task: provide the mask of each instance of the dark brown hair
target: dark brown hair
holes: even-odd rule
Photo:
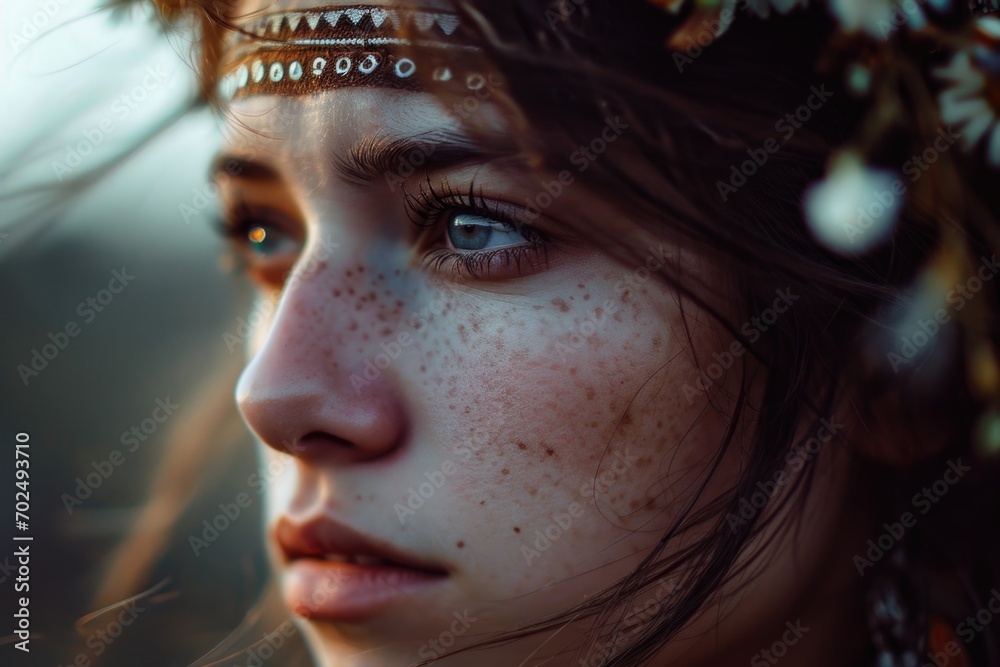
[[[858,148],[875,163],[895,168],[932,143],[939,123],[925,112],[933,93],[916,74],[940,64],[944,55],[900,32],[879,50],[836,33],[826,6],[816,6],[764,21],[745,11],[726,32],[685,62],[664,46],[668,36],[693,15],[671,15],[649,2],[609,0],[570,1],[492,0],[455,3],[482,35],[483,59],[505,82],[496,99],[509,112],[524,151],[542,178],[567,167],[567,156],[592,138],[609,116],[618,116],[631,127],[626,139],[580,175],[579,183],[615,203],[620,219],[581,223],[579,233],[633,265],[646,251],[634,238],[659,238],[693,249],[725,271],[733,288],[734,312],[717,312],[677,266],[667,266],[660,277],[699,307],[708,311],[751,353],[741,360],[742,385],[726,439],[719,446],[716,462],[733,446],[744,418],[754,423],[750,460],[736,488],[700,513],[682,513],[637,570],[575,609],[477,644],[479,648],[560,626],[573,617],[595,617],[593,639],[579,654],[597,653],[621,628],[623,612],[666,577],[683,572],[682,585],[634,637],[599,662],[610,667],[642,665],[716,597],[722,586],[753,566],[739,559],[778,513],[770,510],[732,529],[723,519],[786,465],[786,456],[842,405],[852,429],[836,439],[843,455],[853,457],[859,484],[874,517],[887,519],[951,458],[975,461],[971,474],[949,500],[949,512],[929,516],[907,538],[925,569],[959,582],[968,612],[982,607],[979,595],[997,584],[998,543],[980,518],[1000,516],[994,476],[997,461],[973,443],[990,397],[974,391],[978,348],[967,341],[998,342],[998,298],[992,283],[950,335],[937,340],[932,363],[910,363],[896,372],[884,361],[901,313],[914,303],[914,286],[945,247],[960,276],[998,249],[997,192],[974,166],[951,154],[943,156],[910,194],[892,241],[859,258],[837,255],[816,242],[805,223],[801,201],[807,186],[823,177],[831,155],[846,144]],[[194,17],[201,35],[198,55],[204,100],[213,100],[223,37],[234,20],[231,1],[155,0],[165,18]],[[773,137],[775,122],[821,85],[834,94],[738,192],[723,200],[717,184],[756,147]],[[775,291],[789,287],[801,300],[759,340],[749,341],[739,326],[771,303]],[[881,115],[873,119],[871,97],[853,96],[841,75],[846,54],[868,60]],[[663,554],[672,537],[706,522],[712,529],[695,545],[667,558]],[[763,368],[760,405],[751,405],[748,393],[757,367]],[[810,468],[789,499],[803,500],[814,471]],[[994,627],[979,647],[993,649],[998,635]]]

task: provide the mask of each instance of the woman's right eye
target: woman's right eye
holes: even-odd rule
[[[285,215],[275,211],[254,211],[246,207],[241,207],[238,211],[228,216],[221,224],[222,231],[238,261],[240,269],[257,282],[271,286],[280,287],[285,275],[290,272],[301,252],[304,241],[301,234],[294,231],[298,226],[285,219]]]

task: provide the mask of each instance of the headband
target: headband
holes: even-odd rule
[[[366,6],[340,6],[303,11],[268,14],[255,19],[233,34],[228,61],[222,71],[221,90],[224,98],[231,99],[259,95],[305,95],[343,87],[384,87],[408,90],[421,90],[421,62],[441,62],[440,54],[451,52],[447,65],[432,65],[431,79],[476,90],[486,86],[486,79],[479,71],[469,71],[460,64],[469,60],[461,56],[479,50],[455,13]]]

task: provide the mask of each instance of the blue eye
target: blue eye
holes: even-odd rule
[[[475,251],[488,250],[524,244],[528,241],[524,236],[516,231],[512,225],[474,214],[468,214],[459,213],[453,215],[448,223],[447,232],[449,241],[456,250]]]

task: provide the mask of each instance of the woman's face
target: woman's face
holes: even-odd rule
[[[527,208],[557,175],[538,177],[513,155],[483,155],[459,122],[429,93],[358,87],[327,90],[308,96],[257,96],[234,100],[218,181],[260,291],[248,339],[249,359],[236,393],[243,416],[263,446],[269,541],[284,595],[322,665],[406,665],[568,609],[593,597],[636,567],[702,485],[725,432],[725,414],[708,407],[692,357],[724,353],[732,341],[691,304],[685,305],[691,339],[682,325],[678,297],[650,272],[680,255],[668,244],[650,243],[646,257],[628,265],[574,239],[570,227],[615,219],[615,202],[598,199],[568,179],[536,219]],[[565,649],[588,624],[579,622],[475,656],[477,664],[507,666]],[[680,642],[690,659],[747,632],[745,619],[706,640],[697,622]],[[501,137],[510,131],[491,103],[490,84],[468,94],[466,107]],[[743,453],[735,446],[712,478],[696,509],[729,488],[739,471]],[[611,120],[593,133],[608,140],[607,151],[627,150],[628,130]],[[755,615],[780,603],[800,581],[769,583],[768,602],[749,605]],[[668,604],[672,583],[666,582],[634,603]],[[721,288],[695,257],[683,262],[710,289]],[[702,533],[695,531],[672,540],[665,553],[674,553]],[[267,12],[302,7],[278,1]]]

